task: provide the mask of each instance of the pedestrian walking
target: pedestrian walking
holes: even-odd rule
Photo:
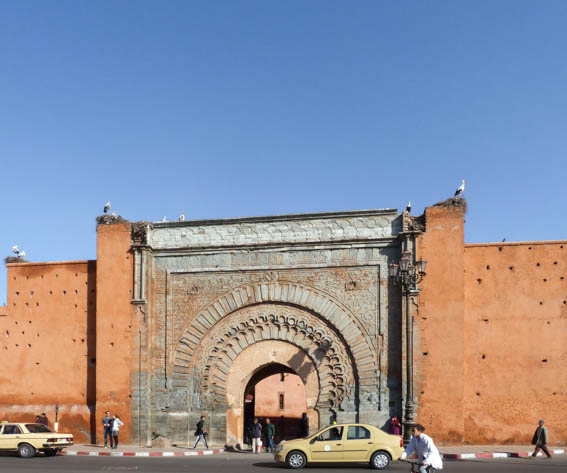
[[[104,448],[108,448],[107,440],[110,444],[111,449],[113,445],[112,430],[112,425],[113,419],[110,415],[110,411],[106,411],[105,416],[102,420],[103,429],[104,443]]]
[[[252,432],[252,452],[258,454],[260,453],[261,446],[262,430],[262,426],[259,422],[258,418],[255,417],[253,421]]]
[[[271,450],[271,452],[274,453],[275,446],[274,445],[274,439],[276,431],[275,426],[275,425],[271,423],[271,421],[268,417],[266,420],[266,432],[265,430],[266,438],[266,450],[269,454]]]
[[[540,449],[546,454],[547,458],[551,458],[551,454],[548,449],[547,445],[549,438],[547,429],[544,425],[544,420],[539,420],[539,425],[535,432],[532,440],[532,444],[535,445],[535,449],[533,453],[530,458],[535,458]]]
[[[120,426],[121,428],[124,424],[120,419],[118,415],[116,413],[113,417],[113,420],[111,428],[112,432],[113,446],[110,448],[116,449],[118,445],[119,441],[119,434]]]
[[[399,416],[395,416],[391,418],[390,423],[390,433],[394,435],[401,435],[401,423],[398,417]]]
[[[207,433],[204,427],[205,420],[205,416],[201,416],[199,421],[196,425],[196,428],[195,435],[197,438],[196,440],[193,448],[196,448],[201,439],[204,443],[206,448],[208,448],[207,435]]]
[[[45,412],[41,414],[40,423],[48,427],[49,426],[49,422]]]
[[[425,429],[421,424],[415,424],[412,429],[413,436],[405,451],[401,455],[400,460],[404,460],[415,451],[420,463],[419,472],[422,473],[429,473],[431,468],[438,470],[443,468],[442,460],[438,450],[431,437],[423,433]]]

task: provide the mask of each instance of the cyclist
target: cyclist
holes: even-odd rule
[[[424,434],[425,428],[420,424],[415,424],[412,429],[413,436],[410,442],[400,459],[403,460],[413,453],[415,451],[420,463],[420,473],[429,473],[431,468],[438,469],[442,469],[443,465],[441,457],[438,450],[433,441],[428,435]]]

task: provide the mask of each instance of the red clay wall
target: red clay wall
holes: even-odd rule
[[[415,318],[414,374],[415,384],[415,394],[419,402],[416,422],[422,423],[437,441],[447,443],[461,443],[464,437],[464,407],[463,403],[464,383],[463,353],[464,339],[464,238],[463,234],[464,216],[462,207],[430,207],[425,210],[426,230],[418,239],[418,255],[428,261],[427,274],[421,284],[420,304],[419,311]]]
[[[33,421],[38,413],[46,412],[52,426],[55,419],[55,405],[59,404],[59,430],[73,433],[77,442],[91,442],[91,416],[94,411],[95,395],[95,289],[96,265],[94,261],[77,261],[54,263],[24,263],[7,265],[8,293],[7,315],[0,317],[1,353],[0,364],[0,420]]]
[[[96,346],[96,372],[97,376],[96,393],[96,429],[98,442],[102,440],[102,420],[105,411],[109,410],[112,414],[117,413],[125,425],[121,429],[121,442],[128,443],[131,430],[131,386],[133,339],[133,308],[131,304],[133,279],[133,260],[130,251],[130,224],[116,224],[106,225],[102,224],[97,227],[97,312],[96,331],[97,335]]]
[[[302,414],[307,411],[306,396],[306,391],[303,382],[299,376],[291,373],[285,373],[283,383],[280,374],[276,374],[268,377],[259,382],[255,387],[255,415],[259,417],[275,419],[280,418],[282,415],[287,418],[301,418]],[[279,398],[280,393],[284,395],[284,409],[280,411]]]
[[[465,329],[466,335],[465,358],[465,422],[466,440],[472,443],[529,443],[540,418],[545,420],[550,432],[551,444],[567,443],[567,310],[567,242],[534,242],[470,245],[465,246],[465,292],[466,296]]]

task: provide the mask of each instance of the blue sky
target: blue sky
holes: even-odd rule
[[[467,179],[468,214],[465,234],[467,242],[560,239],[567,238],[564,212],[567,136],[567,1],[341,1],[81,1],[0,1],[0,158],[2,167],[0,247],[6,256],[17,242],[32,261],[91,259],[96,257],[95,219],[108,199],[119,214],[131,220],[174,220],[182,210],[191,219],[392,207],[402,209],[410,199],[415,213],[453,193],[462,178]],[[5,266],[0,267],[0,304],[6,301]]]

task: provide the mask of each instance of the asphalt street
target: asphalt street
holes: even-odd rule
[[[212,456],[159,458],[85,457],[36,457],[29,460],[6,454],[0,455],[0,472],[13,473],[100,472],[107,472],[178,473],[192,472],[201,473],[267,473],[291,471],[273,461],[271,455],[267,454],[254,455],[250,453],[225,453]],[[446,461],[443,472],[468,473],[567,473],[567,455],[559,455],[551,460],[543,459],[530,460],[523,458],[494,459],[461,461]],[[374,471],[365,465],[309,465],[303,469],[301,473],[336,473],[340,472],[355,473]],[[385,472],[410,472],[409,464],[394,461]]]

